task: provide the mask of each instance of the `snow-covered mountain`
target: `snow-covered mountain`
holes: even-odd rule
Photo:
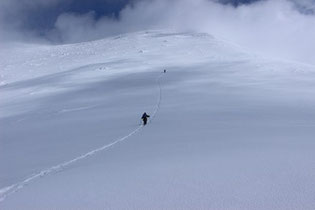
[[[17,44],[0,49],[1,98],[0,103],[0,209],[192,209],[294,209],[313,210],[315,205],[315,68],[310,65],[264,58],[250,53],[238,46],[219,40],[207,34],[181,33],[166,31],[149,31],[128,34],[91,42],[57,46]],[[141,126],[140,117],[144,111],[151,115],[151,122],[146,126]]]

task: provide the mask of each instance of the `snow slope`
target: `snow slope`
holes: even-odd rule
[[[0,50],[1,85],[0,90],[0,209],[299,209],[312,210],[315,205],[315,67],[309,65],[259,57],[251,54],[239,47],[216,39],[208,34],[180,33],[165,31],[149,31],[123,35],[91,42],[68,45],[50,46],[17,44]],[[152,115],[152,121],[145,127],[139,126],[141,114],[145,111]],[[167,69],[167,74],[162,73],[163,69]]]

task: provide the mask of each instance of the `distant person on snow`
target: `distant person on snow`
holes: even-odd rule
[[[166,73],[166,69],[164,69],[164,73]]]
[[[151,116],[147,115],[147,114],[145,111],[141,118],[143,121],[143,125],[146,125],[147,123],[147,118]]]

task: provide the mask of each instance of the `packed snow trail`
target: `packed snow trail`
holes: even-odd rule
[[[162,95],[162,90],[160,80],[165,73],[163,73],[157,77],[156,82],[158,84],[159,92],[156,106],[151,118],[150,122],[152,122],[155,117],[157,113],[160,108],[161,101]]]
[[[124,141],[138,132],[143,128],[143,125],[139,125],[138,127],[128,134],[112,142],[94,150],[88,152],[71,160],[65,162],[51,167],[47,169],[43,170],[36,174],[31,176],[28,178],[22,181],[7,187],[0,189],[0,202],[2,202],[9,196],[17,192],[23,188],[30,183],[34,181],[39,178],[52,174],[52,173],[61,171],[65,169],[66,167],[79,161],[87,158],[96,154],[97,153],[107,149],[123,141]],[[164,72],[157,77],[156,82],[158,85],[159,91],[158,95],[158,99],[153,113],[151,119],[149,123],[154,119],[160,107],[162,96],[162,90],[160,80],[164,74]]]

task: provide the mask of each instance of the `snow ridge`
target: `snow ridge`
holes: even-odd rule
[[[112,142],[94,150],[88,152],[71,160],[65,162],[51,167],[47,169],[43,170],[36,174],[35,174],[24,180],[15,184],[0,189],[0,202],[2,202],[9,196],[17,192],[22,189],[29,184],[34,181],[45,176],[64,170],[70,165],[94,155],[115,145],[126,140],[127,139],[132,136],[139,132],[143,127],[143,125],[139,125],[138,127],[128,134]],[[159,90],[158,99],[153,113],[151,119],[149,122],[150,124],[155,117],[160,107],[162,96],[162,90],[160,80],[162,78],[163,74],[161,74],[157,77],[156,82],[158,85]]]

